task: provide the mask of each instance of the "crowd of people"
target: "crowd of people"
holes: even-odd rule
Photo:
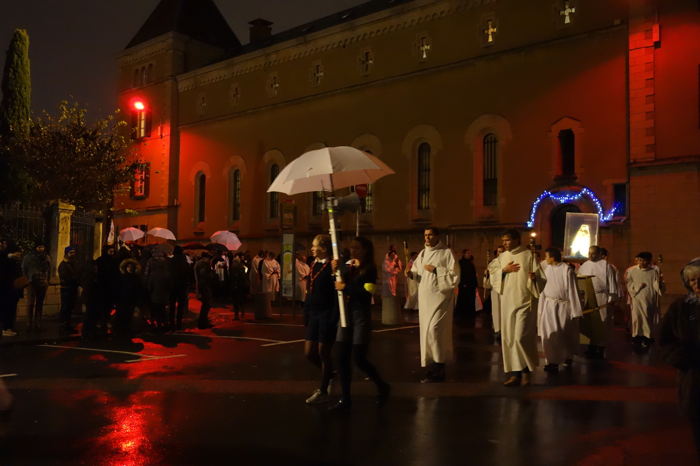
[[[684,267],[681,278],[690,293],[672,304],[662,324],[660,300],[665,288],[663,277],[650,252],[639,252],[633,264],[622,273],[608,261],[606,249],[593,244],[586,260],[564,262],[560,249],[546,248],[542,258],[536,248],[523,246],[518,230],[507,230],[485,270],[483,284],[485,303],[482,307],[473,255],[465,249],[458,261],[451,250],[441,241],[439,228],[430,227],[424,230],[424,249],[406,255],[405,265],[392,245],[386,253],[380,270],[375,263],[373,243],[364,237],[355,238],[339,260],[332,260],[330,237],[320,234],[313,239],[310,258],[298,252],[294,265],[295,281],[294,300],[303,304],[306,358],[320,369],[320,385],[306,400],[307,404],[329,403],[329,388],[336,374],[341,382],[341,398],[331,409],[344,411],[351,407],[351,360],[376,386],[379,405],[387,401],[391,388],[368,358],[372,323],[371,312],[376,294],[384,300],[397,300],[400,282],[405,283],[405,309],[418,309],[421,366],[425,368],[422,383],[438,383],[446,380],[446,365],[453,360],[453,320],[474,316],[483,306],[491,311],[495,342],[501,345],[506,388],[527,386],[539,364],[538,346],[543,349],[546,373],[556,374],[561,367],[570,367],[579,350],[582,332],[590,341],[584,356],[604,360],[616,313],[624,315],[635,352],[646,352],[658,337],[668,360],[682,372],[681,399],[693,422],[696,439],[700,443],[700,258]],[[256,319],[266,319],[280,291],[281,268],[275,252],[261,251],[255,256],[218,249],[189,252],[178,246],[161,245],[144,247],[126,244],[105,246],[99,258],[80,265],[74,247],[67,247],[59,267],[61,324],[66,331],[72,331],[74,310],[80,300],[85,307],[82,335],[96,339],[111,331],[116,336],[131,337],[133,316],[137,308],[155,332],[182,330],[191,291],[202,302],[196,326],[210,328],[209,311],[214,302],[232,305],[235,320],[244,318],[246,297],[251,294]],[[27,289],[28,330],[40,329],[51,264],[44,244],[38,243],[25,257],[11,241],[0,241],[0,321],[3,337],[14,337],[17,303]],[[338,291],[345,292],[346,325],[340,325]]]

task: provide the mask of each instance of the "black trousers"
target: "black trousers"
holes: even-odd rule
[[[37,322],[41,321],[43,311],[43,307],[47,291],[48,285],[41,283],[31,282],[28,288],[28,318],[30,325],[36,321]]]
[[[78,287],[60,287],[60,321],[65,325],[70,325],[71,321],[71,315],[76,305],[78,294]]]
[[[342,399],[348,403],[351,399],[352,363],[352,359],[354,359],[355,365],[371,379],[379,389],[387,383],[382,379],[374,365],[367,359],[368,351],[368,344],[363,344],[355,345],[350,342],[337,342],[339,359],[339,371],[342,393]]]
[[[119,334],[123,336],[130,335],[131,331],[131,325],[136,306],[135,303],[121,303],[116,306],[115,322],[114,320],[115,325],[114,330]]]
[[[15,290],[11,290],[5,295],[0,296],[0,325],[2,326],[2,330],[9,330],[13,329],[15,324],[19,299]]]
[[[188,296],[187,289],[171,293],[169,308],[169,325],[177,325],[177,327],[181,327],[183,316],[188,312]]]
[[[198,325],[201,327],[209,324],[209,320],[208,315],[211,307],[212,299],[212,291],[200,293],[199,298],[201,302],[201,307],[198,320]]]

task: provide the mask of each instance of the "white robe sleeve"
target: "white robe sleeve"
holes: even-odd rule
[[[570,314],[572,318],[581,317],[583,316],[581,304],[578,293],[576,276],[574,270],[569,270],[567,274],[566,279],[567,290],[568,300],[570,304]]]
[[[455,289],[458,286],[460,278],[460,273],[458,263],[454,260],[454,256],[450,250],[448,249],[445,254],[443,264],[436,266],[435,272],[439,281],[444,281],[448,285]]]
[[[496,291],[499,295],[503,295],[503,290],[504,276],[502,268],[501,256],[492,262],[492,266],[489,267],[490,279],[493,291]]]

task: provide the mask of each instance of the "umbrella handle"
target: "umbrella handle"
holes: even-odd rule
[[[327,208],[329,215],[329,231],[331,238],[333,255],[333,259],[340,260],[337,241],[337,235],[334,212],[333,202],[335,198],[332,195],[327,198]],[[346,314],[344,296],[342,290],[337,290],[341,328],[346,328],[347,326]],[[341,282],[342,280],[339,266],[336,272],[336,282]]]

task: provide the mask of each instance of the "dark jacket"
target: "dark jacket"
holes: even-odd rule
[[[23,293],[23,288],[15,288],[14,284],[15,280],[22,276],[21,264],[19,259],[11,258],[6,254],[0,254],[0,294],[2,299],[20,299]]]
[[[49,276],[51,263],[50,258],[47,254],[40,254],[36,252],[32,252],[25,256],[22,262],[22,271],[25,277],[26,277],[33,282],[46,282],[47,285]]]
[[[200,296],[211,297],[214,285],[217,279],[216,275],[212,269],[210,260],[206,258],[202,258],[197,261],[194,267],[197,287],[197,294]]]
[[[78,288],[81,277],[80,266],[76,263],[75,259],[69,260],[64,259],[60,264],[58,268],[58,272],[61,288]]]
[[[681,407],[687,414],[700,418],[700,303],[690,301],[685,297],[679,299],[672,303],[662,321],[660,335],[660,343],[665,360],[679,370],[679,399]]]
[[[462,287],[472,288],[476,288],[478,283],[476,271],[473,260],[463,258],[459,260],[460,272],[460,281],[459,286]]]
[[[150,301],[155,304],[165,305],[169,302],[172,285],[172,277],[170,272],[169,263],[165,257],[154,256],[147,262],[145,277],[146,287]]]
[[[335,278],[332,272],[332,268],[329,260],[324,264],[318,262],[312,263],[308,290],[304,306],[305,312],[311,312],[319,314],[337,312],[338,303],[337,298],[337,293],[335,289]]]
[[[182,292],[186,293],[192,280],[193,271],[186,258],[183,254],[176,254],[171,258],[169,259],[172,278],[172,282],[173,292],[176,293]]]
[[[117,297],[117,308],[129,308],[141,304],[144,296],[144,284],[140,264],[135,260],[130,258],[123,261],[120,265],[119,290]],[[131,273],[126,271],[128,263],[133,263],[135,267],[135,272]]]
[[[366,289],[365,284],[376,285],[377,279],[377,270],[376,266],[372,265],[364,269],[359,269],[352,267],[343,267],[342,272],[343,280],[346,285],[344,292],[345,296],[348,297],[348,307],[353,310],[357,309],[369,312],[371,308],[372,293]]]

